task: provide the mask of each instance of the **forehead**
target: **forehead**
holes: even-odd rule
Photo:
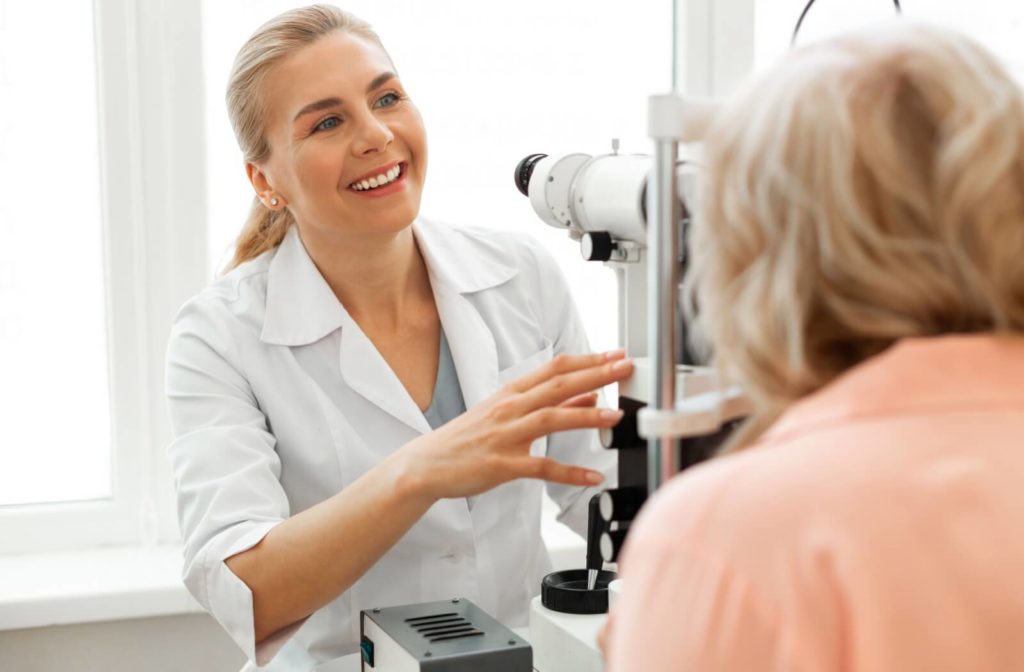
[[[376,42],[338,30],[324,36],[292,53],[271,69],[263,83],[263,95],[270,123],[281,121],[290,122],[295,113],[308,103],[329,97],[339,97],[346,101],[361,99],[369,82],[382,73],[395,69],[385,51]]]

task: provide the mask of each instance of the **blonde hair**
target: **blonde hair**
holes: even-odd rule
[[[744,387],[757,409],[725,451],[749,445],[794,401],[824,386],[840,374],[903,338],[967,332],[1023,332],[1024,328],[1024,105],[1018,86],[985,49],[961,35],[932,27],[892,25],[800,49],[730,102],[705,143],[707,174],[689,244],[691,264],[686,282],[687,310],[724,375]]]
[[[261,95],[262,82],[272,68],[294,52],[335,31],[344,31],[372,41],[384,48],[380,39],[368,23],[331,5],[318,4],[288,11],[263,24],[243,45],[236,56],[227,87],[226,99],[229,116],[240,148],[247,163],[259,164],[269,157],[271,150],[265,131],[266,104]],[[273,211],[265,207],[258,197],[254,197],[248,217],[237,240],[235,253],[227,271],[277,246],[295,220],[288,210]]]

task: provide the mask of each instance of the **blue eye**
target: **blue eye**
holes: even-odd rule
[[[313,130],[314,132],[333,129],[340,125],[341,121],[337,116],[331,116],[326,118],[314,126]]]
[[[396,92],[390,92],[385,94],[377,100],[375,107],[390,107],[398,103],[402,99]]]

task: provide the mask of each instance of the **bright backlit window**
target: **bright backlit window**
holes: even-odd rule
[[[44,3],[0,1],[0,297],[0,416],[4,440],[0,444],[0,506],[97,499],[111,496],[111,438],[99,177],[96,70],[92,3],[79,0],[56,0]]]

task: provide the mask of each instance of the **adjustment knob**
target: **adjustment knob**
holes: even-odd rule
[[[635,517],[645,499],[643,490],[638,487],[624,487],[619,489],[606,490],[600,494],[598,504],[600,516],[606,523],[630,521]]]
[[[613,428],[603,428],[599,433],[600,441],[605,448],[614,448],[619,450],[647,448],[647,441],[639,435],[637,422],[638,418],[638,411],[647,404],[630,403],[620,398],[619,408],[624,411],[624,416]]]
[[[581,249],[581,253],[584,259],[588,261],[608,261],[611,257],[615,249],[615,244],[612,239],[611,235],[607,232],[602,231],[600,232],[587,232],[583,234],[580,241]]]
[[[616,562],[626,538],[627,530],[622,529],[605,532],[601,537],[600,544],[600,549],[603,560],[608,563]]]

